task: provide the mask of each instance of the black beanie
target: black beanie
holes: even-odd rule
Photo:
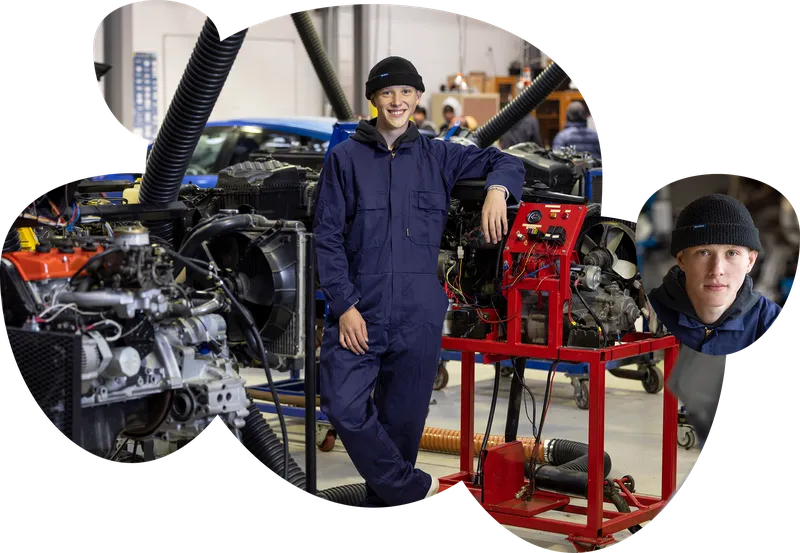
[[[711,194],[697,199],[684,208],[679,215],[672,236],[670,252],[674,257],[682,250],[689,247],[717,244],[742,246],[760,252],[761,248],[758,231],[747,208],[738,200],[723,194]]]
[[[370,99],[375,92],[383,88],[391,86],[404,85],[410,86],[421,92],[425,91],[424,85],[421,77],[412,63],[401,57],[393,56],[384,59],[376,64],[370,72],[366,84],[366,98]]]

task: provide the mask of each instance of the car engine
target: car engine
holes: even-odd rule
[[[133,439],[154,438],[171,442],[192,439],[218,415],[234,432],[244,427],[249,402],[242,379],[238,374],[241,363],[232,353],[227,336],[229,307],[223,294],[215,289],[197,289],[180,282],[173,275],[173,259],[168,249],[151,243],[145,227],[117,227],[113,239],[83,237],[80,242],[65,240],[56,245],[39,245],[35,251],[5,252],[1,263],[3,310],[9,333],[39,334],[42,364],[47,362],[48,335],[79,335],[80,343],[72,353],[80,367],[80,381],[77,385],[81,434],[75,437],[82,447],[105,458],[111,453],[119,433]],[[57,420],[67,398],[54,398],[51,393],[42,408]],[[21,360],[12,335],[12,347],[25,376],[26,359]]]

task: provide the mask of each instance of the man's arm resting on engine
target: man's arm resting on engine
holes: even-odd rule
[[[349,278],[349,266],[344,247],[344,236],[346,205],[342,183],[339,177],[340,171],[340,161],[335,152],[332,151],[319,179],[319,191],[313,228],[315,234],[318,271],[321,287],[328,303],[331,314],[337,319],[359,301],[358,291]]]

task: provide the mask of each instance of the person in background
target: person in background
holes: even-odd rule
[[[427,119],[427,110],[422,106],[418,105],[415,109],[413,117],[415,123],[418,129],[424,131],[431,131],[435,133],[436,131],[435,125]]]
[[[462,113],[462,108],[460,102],[452,97],[449,97],[443,102],[442,111],[445,122],[440,128],[438,132],[442,133],[457,123]]]
[[[596,159],[601,159],[601,152],[598,134],[595,130],[588,128],[587,123],[587,112],[586,108],[582,102],[576,101],[568,105],[567,114],[567,122],[565,126],[555,137],[551,148],[556,149],[566,147],[573,147],[579,152],[588,152]]]
[[[517,144],[533,142],[540,146],[543,146],[538,119],[532,115],[529,114],[514,126],[514,127],[500,138],[500,149],[506,149]]]

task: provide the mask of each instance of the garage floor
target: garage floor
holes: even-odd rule
[[[640,382],[620,379],[607,373],[606,424],[606,450],[612,458],[612,478],[630,474],[635,478],[638,493],[660,495],[662,394],[646,394]],[[553,396],[542,436],[550,438],[563,438],[586,442],[588,438],[588,411],[579,410],[575,405],[569,378],[558,374],[553,389]],[[459,429],[460,362],[448,362],[449,382],[446,389],[432,393],[435,404],[431,405],[427,422],[428,426],[452,429]],[[317,454],[319,489],[362,481],[341,444],[338,440],[333,451]],[[489,410],[494,372],[492,365],[476,365],[475,429],[480,433],[484,432]],[[416,466],[435,476],[444,476],[458,471],[458,456],[421,451]],[[535,545],[554,551],[575,551],[564,536],[509,527],[513,533]],[[289,418],[288,425],[291,454],[302,464],[304,451],[304,430],[302,420]],[[504,377],[501,381],[500,394],[491,434],[503,435],[510,378]],[[678,449],[678,486],[685,479],[699,455],[699,449]],[[542,401],[546,371],[527,370],[526,378],[540,406]],[[533,431],[522,407],[519,429],[520,436],[531,436]],[[250,384],[263,383],[263,373],[244,374]],[[551,513],[555,517],[583,523],[583,517],[561,513]],[[614,535],[619,540],[625,539],[631,533],[624,531]],[[277,432],[277,418],[269,414],[268,419]]]

